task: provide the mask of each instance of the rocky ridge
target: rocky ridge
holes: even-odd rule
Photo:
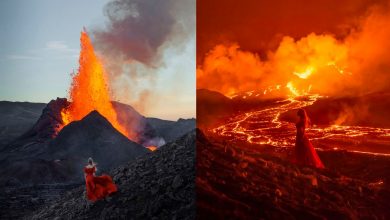
[[[197,138],[197,177],[196,182],[197,190],[197,215],[200,219],[207,218],[217,219],[221,218],[236,219],[309,219],[390,219],[390,212],[388,208],[390,192],[382,183],[370,183],[343,175],[328,169],[320,170],[308,167],[300,167],[274,156],[267,155],[260,147],[239,145],[219,141],[205,135],[198,129]]]
[[[152,152],[124,165],[114,169],[109,172],[119,189],[118,193],[110,197],[108,201],[99,201],[95,203],[88,202],[85,198],[85,187],[83,186],[67,192],[63,197],[33,213],[24,217],[27,219],[137,219],[195,219],[195,131],[192,131],[175,141],[167,144]]]

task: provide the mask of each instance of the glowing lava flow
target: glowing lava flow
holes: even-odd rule
[[[248,112],[234,117],[227,123],[213,129],[212,132],[229,140],[245,141],[254,144],[265,144],[277,147],[294,147],[296,131],[294,123],[283,121],[279,119],[280,115],[285,112],[311,105],[321,96],[317,95],[308,95],[303,99],[291,98],[275,103],[277,106],[256,111]],[[314,145],[320,150],[336,150],[343,149],[351,152],[377,155],[390,156],[389,149],[382,146],[390,146],[390,129],[375,128],[371,127],[351,126],[345,126],[333,125],[333,126],[309,128],[307,132]],[[372,146],[379,142],[383,143],[379,149],[373,149]]]
[[[129,138],[134,140],[135,136],[131,131],[127,131],[117,120],[117,114],[112,105],[110,96],[105,72],[102,64],[95,54],[93,46],[90,39],[85,31],[83,31],[80,38],[81,44],[81,48],[79,60],[79,72],[73,76],[73,79],[69,94],[70,96],[70,104],[67,108],[63,109],[61,113],[63,124],[64,126],[73,121],[81,119],[92,111],[97,110],[102,115],[120,132]]]

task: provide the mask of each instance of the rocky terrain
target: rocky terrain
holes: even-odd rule
[[[107,170],[144,154],[150,151],[143,146],[131,141],[120,133],[102,116],[97,111],[93,111],[81,120],[73,122],[62,129],[56,137],[45,142],[41,142],[31,138],[18,140],[1,152],[0,161],[1,166],[0,173],[3,177],[0,183],[9,185],[11,179],[14,183],[23,184],[34,184],[81,181],[83,179],[82,168],[86,163],[87,159],[91,157],[98,162],[101,169]],[[42,137],[38,131],[34,136]],[[39,131],[46,131],[51,129],[44,128]]]
[[[29,129],[33,126],[40,116],[46,104],[42,103],[17,102],[0,101],[0,148],[9,142],[16,138]]]
[[[81,186],[64,194],[61,198],[51,203],[32,213],[25,216],[25,219],[195,219],[195,131],[192,131],[175,141],[167,144],[152,153],[149,153],[139,158],[134,161],[118,167],[109,172],[119,189],[117,193],[111,197],[106,201],[102,200],[95,203],[88,202],[85,198],[85,187]]]
[[[174,132],[175,121],[167,126],[160,127],[158,131],[151,126],[145,117],[141,115],[130,106],[113,101],[113,106],[117,110],[119,120],[125,123],[129,129],[135,129],[140,138],[137,143],[129,140],[115,129],[105,118],[95,110],[81,120],[73,122],[66,126],[58,133],[58,129],[61,125],[60,111],[70,103],[65,99],[58,98],[46,104],[4,102],[0,103],[0,111],[5,114],[1,116],[4,121],[0,121],[1,137],[5,137],[4,142],[0,142],[0,191],[0,219],[14,219],[56,199],[68,191],[84,184],[82,169],[86,162],[88,157],[93,157],[98,164],[99,172],[105,172],[126,163],[131,163],[136,158],[151,152],[145,147],[149,144],[159,146],[165,144],[165,140],[156,134],[166,129]],[[191,131],[195,126],[195,121],[192,128],[182,126],[180,131],[170,137],[175,140],[181,136],[183,131]]]
[[[312,123],[318,125],[333,125],[331,124],[354,126],[365,126],[381,128],[386,128],[390,127],[390,118],[388,117],[388,113],[390,106],[390,93],[373,93],[354,97],[324,97],[318,100],[312,105],[305,108],[310,114]],[[294,110],[282,114],[280,118],[285,121],[295,122],[296,118],[296,111]]]
[[[248,97],[246,95],[244,100],[243,96],[240,96],[229,98],[218,92],[213,91],[205,89],[197,89],[197,115],[201,117],[197,117],[197,127],[203,128],[212,127],[224,121],[225,121],[233,115],[238,114],[252,110],[259,109],[275,105],[275,101],[279,101],[283,99],[279,98],[271,97],[266,98]]]
[[[2,151],[0,155],[1,159],[0,162],[1,166],[0,173],[2,177],[0,181],[0,219],[15,219],[61,196],[67,191],[83,184],[83,173],[82,169],[85,165],[88,157],[93,157],[98,163],[100,171],[108,170],[118,166],[146,154],[150,151],[143,146],[129,140],[115,129],[112,126],[106,119],[97,112],[95,110],[81,120],[73,122],[63,128],[55,138],[41,142],[42,138],[40,131],[48,131],[52,130],[44,127],[25,139],[19,139]]]
[[[18,219],[31,213],[31,211],[35,210],[40,207],[44,204],[52,202],[61,197],[68,191],[78,187],[82,185],[81,181],[80,183],[56,184],[42,184],[34,185],[14,186],[0,187],[0,219]]]
[[[194,118],[188,119],[183,119],[181,118],[176,121],[162,120],[163,119],[153,118],[146,118],[147,122],[157,131],[157,135],[163,137],[166,142],[170,142],[175,140],[179,137],[195,129],[196,125],[196,121]]]
[[[277,149],[268,146],[248,145],[223,141],[210,135],[206,136],[198,129],[197,138],[197,177],[196,181],[197,203],[197,216],[200,220],[204,218],[249,219],[390,219],[390,213],[388,206],[390,199],[390,192],[387,184],[383,182],[388,180],[378,181],[378,177],[388,176],[389,159],[381,157],[365,157],[337,151],[333,152],[319,153],[327,168],[323,170],[314,169],[309,167],[301,167],[290,163],[287,158],[280,157],[289,153],[287,148]]]

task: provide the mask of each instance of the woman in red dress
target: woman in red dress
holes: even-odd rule
[[[318,168],[325,168],[314,148],[307,136],[305,132],[306,127],[308,127],[310,123],[310,121],[304,109],[299,109],[297,113],[299,120],[296,124],[297,133],[296,137],[295,150],[295,156],[294,160],[297,164],[315,167]]]
[[[90,157],[88,160],[88,165],[84,167],[84,171],[86,184],[87,197],[89,201],[90,200],[94,202],[100,199],[104,199],[106,196],[110,195],[115,192],[117,192],[117,188],[115,184],[113,182],[111,177],[107,175],[98,176],[94,176],[97,170],[96,165]]]

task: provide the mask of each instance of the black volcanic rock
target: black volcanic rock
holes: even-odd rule
[[[88,157],[92,157],[99,165],[100,169],[109,169],[149,152],[149,150],[142,146],[136,143],[131,141],[126,137],[120,133],[110,124],[108,120],[101,115],[97,111],[93,111],[81,120],[72,122],[61,130],[56,138],[50,142],[48,149],[48,154],[54,159],[62,160],[60,159],[72,160],[81,170],[82,166],[86,164]]]
[[[46,105],[45,103],[40,103],[18,102],[0,101],[0,148],[24,133],[31,128],[40,116],[42,111]]]
[[[196,121],[194,118],[190,119],[183,119],[181,118],[176,121],[162,120],[163,119],[153,118],[147,118],[147,122],[156,130],[158,135],[162,137],[163,137],[166,142],[170,142],[175,140],[185,134],[195,129],[196,125]]]
[[[66,98],[58,98],[55,100],[51,100],[43,110],[41,116],[32,128],[32,129],[27,132],[20,137],[20,139],[31,138],[42,139],[46,139],[55,137],[57,131],[62,124],[61,110],[66,107],[70,104]]]
[[[143,156],[134,161],[113,169],[110,173],[118,187],[119,192],[114,195],[107,201],[99,201],[95,203],[88,202],[85,198],[85,186],[80,187],[68,192],[60,199],[43,207],[32,214],[25,216],[25,219],[195,219],[195,131],[192,131],[176,141],[163,146],[154,152]]]
[[[196,182],[197,204],[197,218],[202,219],[390,219],[390,213],[388,206],[390,199],[390,191],[380,183],[368,183],[364,181],[340,174],[336,171],[327,169],[321,170],[308,167],[297,166],[287,161],[271,155],[267,155],[260,146],[238,144],[225,142],[203,134],[200,130],[198,130],[196,146],[197,146],[197,177]],[[350,155],[344,160],[352,160],[359,159]],[[331,159],[338,155],[334,154],[326,156]],[[337,166],[344,166],[342,162]],[[384,171],[388,167],[382,167]]]
[[[40,207],[45,203],[49,203],[61,197],[68,191],[77,188],[82,184],[41,184],[39,185],[31,185],[16,187],[5,187],[0,188],[0,219],[4,220],[7,219],[12,220],[19,219],[35,210]]]

